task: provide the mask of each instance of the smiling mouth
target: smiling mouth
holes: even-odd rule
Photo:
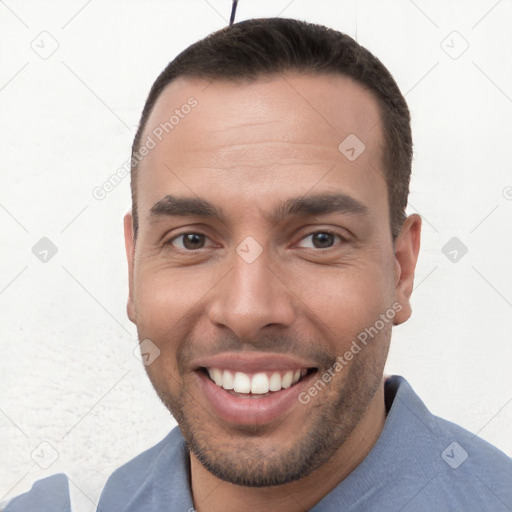
[[[202,367],[201,371],[208,376],[211,381],[218,387],[223,389],[233,395],[245,398],[262,398],[277,393],[283,389],[287,389],[295,385],[309,375],[317,371],[317,368],[299,368],[276,371],[264,371],[249,373],[227,369]]]

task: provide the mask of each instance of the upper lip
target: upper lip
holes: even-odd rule
[[[216,368],[243,372],[248,373],[262,371],[294,370],[305,368],[316,368],[315,364],[304,359],[285,354],[271,353],[239,352],[237,353],[223,353],[194,360],[192,364],[193,369],[208,368]]]

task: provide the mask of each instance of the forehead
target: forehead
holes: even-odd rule
[[[146,124],[140,144],[152,139],[155,145],[139,165],[138,190],[138,203],[146,211],[166,194],[207,195],[228,201],[232,197],[247,194],[252,203],[262,203],[272,198],[285,199],[286,191],[301,193],[314,186],[324,191],[342,187],[341,191],[371,202],[375,198],[388,201],[381,160],[383,142],[379,105],[373,94],[351,79],[341,75],[310,75],[287,73],[262,78],[252,82],[210,81],[180,78],[168,85],[160,95]]]
[[[380,141],[381,130],[380,121],[380,110],[377,100],[371,92],[349,77],[339,74],[308,75],[296,73],[287,73],[262,77],[253,82],[238,82],[225,80],[209,81],[196,79],[180,78],[170,83],[160,95],[146,124],[145,135],[162,125],[171,124],[172,138],[178,144],[181,139],[188,136],[187,129],[193,120],[195,141],[199,144],[215,143],[216,135],[221,131],[234,130],[232,135],[249,142],[263,131],[252,133],[252,126],[279,122],[283,130],[280,139],[285,140],[294,140],[302,135],[306,140],[326,136],[326,144],[334,145],[350,133],[356,133],[366,142]],[[192,97],[198,103],[191,110],[186,106]],[[286,133],[286,127],[291,131]]]

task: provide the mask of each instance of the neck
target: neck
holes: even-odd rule
[[[361,420],[344,443],[337,450],[328,461],[309,475],[295,482],[273,487],[255,488],[236,485],[220,480],[202,466],[193,454],[190,455],[191,471],[191,483],[194,506],[197,512],[239,512],[268,509],[269,506],[282,512],[301,512],[312,507],[331,491],[355,469],[369,453],[377,440],[383,428],[386,416],[384,397],[384,379]]]

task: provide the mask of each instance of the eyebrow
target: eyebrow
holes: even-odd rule
[[[211,203],[205,200],[199,198],[179,197],[167,195],[159,201],[150,209],[150,213],[155,216],[165,215],[170,216],[185,216],[192,215],[222,219],[223,217],[222,210]]]
[[[369,215],[369,208],[358,200],[344,193],[320,193],[290,198],[278,204],[270,216],[273,221],[280,221],[286,217],[295,216],[319,216],[332,213]],[[150,216],[197,216],[209,218],[215,218],[223,221],[224,217],[222,209],[204,199],[191,197],[179,197],[167,195],[150,208]]]
[[[288,216],[318,216],[333,213],[369,215],[369,208],[358,200],[344,193],[321,193],[293,198],[286,200],[283,204],[279,205],[273,215],[273,218],[282,219]]]

